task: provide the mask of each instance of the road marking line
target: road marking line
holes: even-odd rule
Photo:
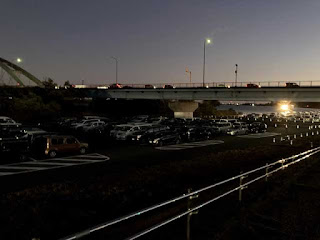
[[[274,136],[281,135],[281,133],[256,133],[258,134],[253,134],[238,136],[236,137],[243,138],[259,138],[270,137]]]
[[[62,158],[60,159],[52,159],[48,160],[48,162],[50,161],[54,162],[54,161],[58,162],[62,161],[61,162],[65,161],[66,162],[99,162],[104,160],[100,160],[86,159],[81,159],[65,158],[64,159]]]
[[[64,165],[66,166],[71,165],[69,166],[74,165],[76,164],[72,163],[64,163],[60,162],[62,163],[58,162],[60,163],[46,162],[43,161],[39,162],[28,162],[28,164],[31,164],[38,165],[36,164],[41,165]]]
[[[84,155],[72,156],[63,158],[57,158],[41,160],[31,159],[34,161],[31,161],[16,163],[0,165],[0,177],[10,175],[14,175],[33,172],[40,171],[50,170],[54,169],[63,168],[71,166],[82,165],[100,162],[107,161],[111,159],[107,156],[103,156],[105,155],[97,154],[100,156],[93,156],[91,153],[90,155],[86,160]],[[10,170],[18,170],[13,172],[7,171],[3,171],[7,169]],[[78,157],[79,156],[80,156],[85,159],[73,159]],[[34,166],[27,167],[25,167],[29,165],[33,165]],[[42,165],[46,165],[48,166],[40,167],[40,166]],[[36,166],[38,163],[38,167]],[[90,158],[95,158],[93,159]]]
[[[174,145],[169,145],[161,147],[157,147],[154,149],[161,150],[178,150],[189,149],[198,147],[202,147],[207,146],[221,144],[225,142],[221,140],[205,140],[207,141],[199,142],[186,143]]]
[[[20,166],[22,167],[16,166],[0,166],[0,172],[2,168],[3,169],[10,169],[21,170],[19,169],[24,170],[38,170],[47,169],[44,167],[24,167]]]
[[[0,172],[0,176],[8,175],[17,173],[15,172]]]

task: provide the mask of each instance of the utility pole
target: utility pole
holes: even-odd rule
[[[189,75],[190,85],[192,83],[192,79],[191,72],[188,68],[186,68],[186,72],[190,74]]]
[[[115,60],[116,64],[116,85],[118,82],[118,59],[115,57],[111,56],[111,58]]]
[[[236,69],[235,70],[235,86],[237,86],[237,82],[238,68],[238,64],[235,64]]]

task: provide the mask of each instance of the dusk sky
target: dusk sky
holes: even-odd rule
[[[67,80],[77,85],[82,79],[87,84],[109,84],[115,82],[115,64],[110,55],[119,58],[119,83],[153,83],[188,82],[188,75],[184,72],[187,66],[192,72],[193,82],[202,82],[203,42],[208,36],[214,43],[206,48],[207,58],[206,82],[225,82],[234,80],[234,65],[239,64],[238,81],[289,81],[320,80],[320,0],[193,0],[187,1],[175,0],[57,0],[1,0],[0,7],[0,56],[10,61],[20,56],[23,60],[21,66],[39,78],[50,77],[61,85]]]

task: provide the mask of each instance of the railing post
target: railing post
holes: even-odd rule
[[[242,200],[242,190],[246,189],[248,186],[243,187],[242,184],[243,184],[243,180],[249,176],[241,176],[240,178],[239,193],[239,202],[243,201]],[[244,173],[242,171],[241,170],[240,174]]]
[[[187,216],[187,240],[190,240],[190,226],[191,216],[194,214],[198,214],[198,211],[193,211],[195,212],[190,212]],[[191,210],[191,200],[195,198],[198,198],[199,197],[198,193],[197,195],[193,195],[188,197],[187,208],[189,209],[187,209],[188,211]],[[189,194],[193,191],[192,190],[190,187],[188,190],[188,194]]]
[[[268,181],[268,177],[272,175],[273,174],[269,174],[269,169],[271,168],[267,162],[266,164],[266,174],[265,181],[267,182]]]

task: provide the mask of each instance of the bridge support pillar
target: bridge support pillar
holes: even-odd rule
[[[172,101],[174,102],[169,102],[169,107],[174,113],[174,117],[177,118],[189,118],[187,119],[193,118],[193,113],[198,107],[198,102],[192,101]]]

